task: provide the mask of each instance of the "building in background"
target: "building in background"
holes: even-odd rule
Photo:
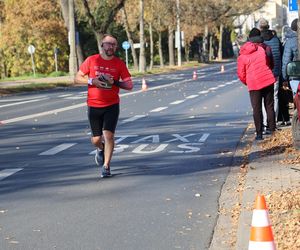
[[[294,18],[294,15],[298,15],[297,11],[290,12],[285,4],[283,4],[283,0],[268,0],[264,6],[260,9],[249,15],[243,15],[238,18],[235,23],[236,27],[236,32],[239,34],[247,34],[253,27],[257,27],[258,20],[261,18],[268,20],[270,29],[275,30],[280,37],[281,35],[283,27],[291,23]]]

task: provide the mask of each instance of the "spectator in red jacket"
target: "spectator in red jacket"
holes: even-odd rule
[[[247,86],[249,91],[251,104],[253,109],[253,115],[256,131],[256,140],[262,140],[263,125],[262,104],[263,99],[267,114],[267,118],[271,133],[272,135],[275,130],[274,94],[274,83],[276,80],[272,72],[273,60],[271,49],[267,45],[263,44],[263,39],[260,32],[257,28],[253,28],[249,34],[249,41],[247,42],[241,47],[239,56],[237,60],[237,73],[240,80]]]

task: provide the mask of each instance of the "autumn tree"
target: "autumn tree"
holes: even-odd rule
[[[76,0],[76,5],[78,9],[78,13],[80,18],[87,21],[96,38],[99,51],[101,51],[101,41],[105,33],[107,33],[109,27],[115,20],[115,18],[120,9],[124,7],[125,0],[103,0],[99,1],[93,0],[88,1],[86,0]]]
[[[49,73],[55,70],[54,61],[54,48],[59,47],[61,52],[59,63],[59,68],[63,70],[67,68],[67,54],[68,49],[67,42],[67,34],[60,13],[59,4],[54,1],[48,0],[38,0],[34,1],[26,0],[11,0],[5,1],[3,10],[5,14],[1,27],[2,33],[1,32],[0,50],[2,49],[5,64],[9,75],[14,76],[22,75],[31,71],[31,65],[30,56],[27,49],[30,44],[34,45],[36,49],[34,56],[36,65],[37,72],[44,73]]]

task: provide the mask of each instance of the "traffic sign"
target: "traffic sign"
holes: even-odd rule
[[[130,43],[128,41],[124,41],[122,44],[122,48],[125,50],[128,50],[130,47]]]
[[[29,45],[28,50],[29,54],[34,54],[35,50],[35,47],[33,45]]]
[[[289,11],[298,11],[298,7],[297,0],[289,0],[288,4],[289,8]]]

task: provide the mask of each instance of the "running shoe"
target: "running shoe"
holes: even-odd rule
[[[95,161],[98,166],[100,166],[104,164],[104,143],[102,143],[103,147],[103,149],[102,150],[98,148],[96,150],[95,157]]]
[[[111,176],[110,167],[108,167],[104,165],[102,167],[101,174],[101,178],[111,177],[109,176]]]

